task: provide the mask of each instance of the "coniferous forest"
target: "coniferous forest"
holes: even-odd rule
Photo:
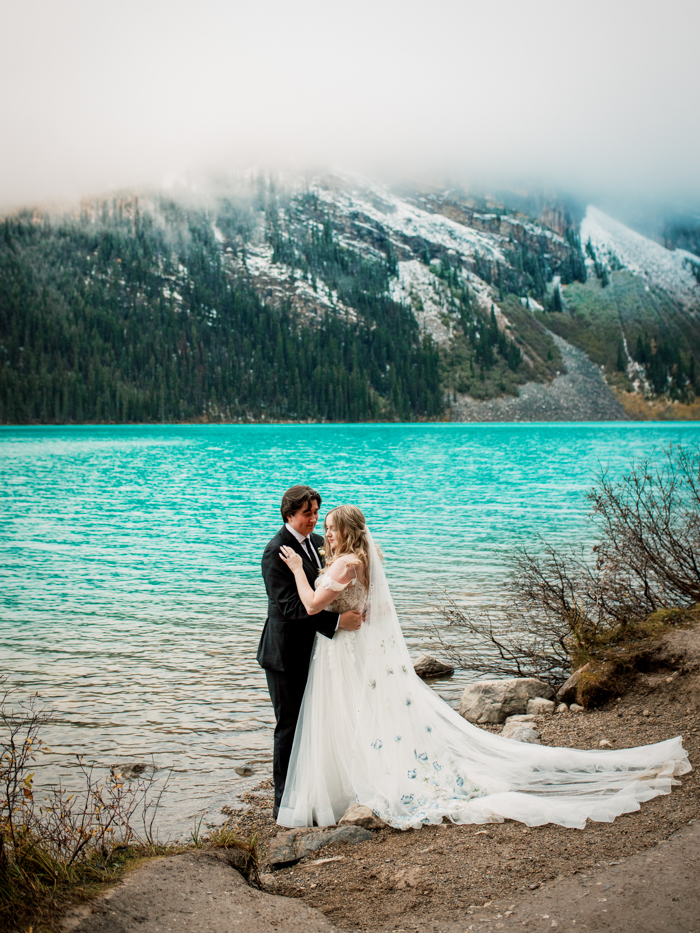
[[[41,423],[302,420],[306,421],[431,420],[447,417],[460,398],[483,399],[517,394],[523,382],[548,382],[566,370],[554,333],[584,350],[616,390],[688,402],[700,392],[700,334],[694,315],[680,311],[672,297],[596,254],[590,239],[582,249],[576,221],[564,213],[555,218],[559,233],[514,211],[493,212],[467,200],[422,198],[401,202],[401,210],[423,209],[411,227],[390,222],[396,203],[374,191],[356,198],[337,186],[280,191],[271,180],[258,179],[237,192],[205,197],[206,206],[157,194],[89,200],[71,214],[17,213],[0,221],[0,423]]]
[[[78,220],[56,223],[26,215],[4,220],[0,236],[0,420],[5,423],[106,421],[125,422],[248,418],[345,420],[435,418],[442,410],[437,351],[429,339],[423,339],[410,312],[384,296],[382,269],[363,264],[347,271],[363,302],[366,318],[351,323],[331,314],[313,325],[302,323],[286,307],[274,308],[265,303],[243,278],[225,274],[219,246],[205,217],[188,213],[179,218],[177,242],[171,240],[172,229],[159,229],[148,214],[97,225]]]

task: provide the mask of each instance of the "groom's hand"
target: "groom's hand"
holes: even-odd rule
[[[357,611],[352,610],[348,610],[340,614],[338,625],[338,628],[343,630],[352,631],[358,630],[361,626],[363,619],[363,614]]]

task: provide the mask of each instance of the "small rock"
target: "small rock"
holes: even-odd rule
[[[568,708],[567,704],[562,702],[556,708],[554,713],[561,714],[569,711],[569,706]]]
[[[424,881],[424,870],[418,866],[401,869],[394,874],[392,879],[393,885],[397,890],[404,890],[408,888],[414,888]]]
[[[252,776],[254,773],[254,769],[249,765],[243,765],[241,766],[234,766],[234,770],[239,776],[244,777]]]
[[[271,867],[280,867],[297,862],[301,858],[295,854],[295,832],[280,833],[271,841],[266,854],[267,861]]]
[[[154,765],[139,762],[120,765],[113,765],[110,770],[114,773],[121,774],[121,776],[127,780],[140,779],[148,779],[152,777],[158,769]]]
[[[335,843],[344,842],[350,844],[358,844],[369,840],[373,838],[372,834],[368,829],[358,826],[343,826],[332,831],[331,836],[330,843]]]
[[[599,743],[600,748],[601,747],[608,747],[612,746],[612,742],[610,740],[606,739],[601,739]]]
[[[295,848],[296,857],[301,858],[309,854],[317,852],[326,845],[330,843],[330,839],[332,835],[332,831],[316,831],[307,835],[297,838]]]
[[[584,710],[583,706],[580,705],[575,703],[572,703],[569,707],[569,711],[576,713],[583,712]]]
[[[459,711],[463,717],[474,723],[502,723],[511,715],[526,713],[527,701],[536,697],[544,697],[549,699],[555,694],[552,687],[534,678],[514,678],[507,680],[482,681],[467,686],[462,694]]]
[[[351,844],[358,844],[369,840],[373,837],[371,831],[359,826],[345,826],[327,831],[315,831],[312,835],[297,837],[296,852],[301,857],[312,852],[316,852],[327,845],[343,842]]]
[[[526,710],[528,714],[543,715],[553,714],[555,707],[554,701],[540,697],[535,697],[535,698],[528,700]]]
[[[501,736],[505,738],[510,738],[516,741],[531,744],[541,744],[539,733],[527,723],[519,723],[515,722],[506,724],[501,732]]]
[[[577,690],[579,681],[583,675],[594,669],[594,664],[589,662],[576,670],[558,690],[556,694],[556,699],[560,702],[571,703],[577,699]]]
[[[387,824],[378,817],[369,807],[359,804],[355,804],[348,809],[338,823],[339,826],[350,825],[359,826],[369,830],[386,828]]]
[[[435,658],[426,653],[415,660],[413,665],[416,673],[422,678],[449,676],[454,675],[454,667]]]
[[[505,722],[505,724],[514,722],[527,723],[534,723],[535,719],[535,714],[517,714],[508,717]]]
[[[649,717],[651,714],[650,710],[648,709],[644,709],[642,715],[645,717]]]

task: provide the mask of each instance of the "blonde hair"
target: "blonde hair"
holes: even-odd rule
[[[358,507],[351,505],[340,505],[328,512],[324,522],[324,526],[332,514],[337,537],[336,551],[332,548],[326,534],[324,543],[326,569],[341,556],[352,553],[360,560],[367,577],[369,570],[369,547],[368,532],[364,515]]]

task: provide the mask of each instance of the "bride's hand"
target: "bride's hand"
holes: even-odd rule
[[[282,546],[280,549],[280,557],[293,573],[303,568],[302,558],[291,548],[287,546]]]

